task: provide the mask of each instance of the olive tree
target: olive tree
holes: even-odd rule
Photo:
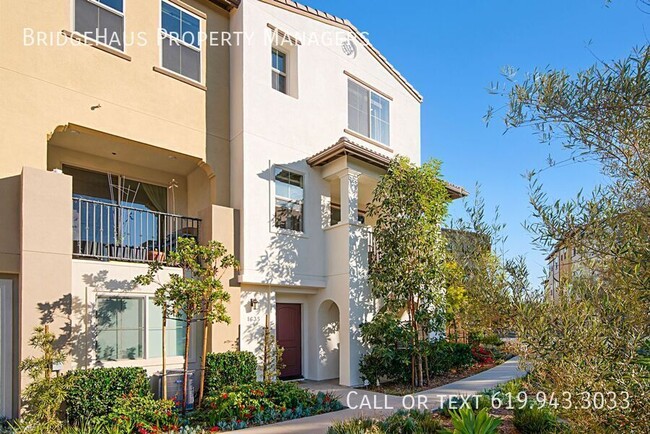
[[[604,408],[576,406],[559,410],[582,432],[650,432],[646,406],[650,395],[647,364],[642,357],[650,339],[650,169],[650,48],[646,46],[635,50],[623,60],[599,63],[574,75],[562,70],[549,69],[533,72],[518,81],[513,69],[508,69],[506,86],[494,86],[494,92],[507,99],[504,121],[507,128],[532,127],[543,142],[560,141],[571,153],[568,163],[589,161],[598,164],[609,183],[598,187],[589,195],[578,194],[574,199],[564,202],[550,200],[534,171],[529,174],[533,220],[527,224],[539,245],[549,249],[561,242],[570,245],[579,261],[579,271],[561,281],[556,300],[542,299],[522,307],[518,320],[519,336],[526,349],[523,360],[532,370],[532,379],[544,390],[558,394],[611,393],[617,400]],[[494,116],[495,110],[488,110],[488,120]],[[550,161],[551,167],[560,163]]]

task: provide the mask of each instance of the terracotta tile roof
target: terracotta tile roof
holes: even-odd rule
[[[307,163],[311,166],[322,166],[343,156],[350,156],[365,162],[384,169],[390,164],[391,158],[354,142],[346,137],[341,137],[334,145],[330,146],[311,157],[307,159]]]
[[[377,152],[352,141],[346,137],[341,137],[335,144],[328,147],[307,159],[307,163],[312,167],[316,167],[323,166],[339,158],[346,156],[352,157],[383,169],[387,169],[392,159],[392,158]],[[468,192],[462,187],[444,181],[451,199],[453,200],[468,196]]]
[[[261,0],[269,4],[275,5],[289,9],[293,9],[311,15],[315,18],[331,22],[339,26],[344,27],[353,33],[360,43],[367,47],[368,49],[383,65],[419,102],[423,102],[423,97],[375,47],[371,43],[349,20],[338,17],[331,14],[291,0]]]

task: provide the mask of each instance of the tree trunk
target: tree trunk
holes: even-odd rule
[[[186,413],[187,399],[188,377],[189,361],[190,339],[191,318],[189,316],[186,320],[185,341],[184,355],[183,378],[182,405],[182,412],[184,416]]]
[[[167,382],[166,377],[167,379],[166,358],[166,337],[167,315],[167,306],[164,306],[164,310],[162,320],[162,398],[166,400],[168,395],[167,394]]]
[[[207,352],[208,335],[210,323],[206,320],[204,314],[203,340],[201,366],[200,384],[198,400],[198,407],[201,407],[202,402],[204,393],[204,387],[205,375]]]
[[[425,364],[425,368],[427,385],[431,384],[430,383],[430,376],[429,369],[428,356],[425,356],[424,360]]]

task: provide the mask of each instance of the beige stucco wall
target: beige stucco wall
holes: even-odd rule
[[[34,327],[49,323],[52,332],[58,337],[57,344],[60,348],[66,342],[70,331],[67,316],[72,284],[72,195],[72,178],[66,175],[25,167],[21,179],[21,206],[20,255],[21,261],[19,286],[17,306],[19,330],[15,336],[18,342],[18,361],[37,354],[35,350],[28,345]],[[21,385],[29,379],[24,373],[21,378]]]
[[[0,271],[17,272],[19,247],[18,186],[16,179],[24,166],[45,169],[48,165],[48,135],[61,125],[74,124],[129,140],[180,153],[207,162],[213,175],[210,200],[214,203],[229,206],[230,187],[229,182],[229,88],[230,84],[229,48],[217,46],[202,49],[205,91],[154,71],[161,63],[156,37],[160,19],[160,2],[156,0],[126,1],[126,32],[145,32],[148,42],[146,46],[134,45],[125,49],[130,61],[85,44],[72,44],[72,39],[62,36],[62,46],[57,46],[56,40],[46,46],[25,46],[24,29],[45,32],[55,38],[64,30],[72,31],[71,0],[28,0],[20,2],[0,0],[0,92],[2,99],[0,110],[0,191],[2,198],[0,213],[3,229],[0,233]],[[228,30],[230,14],[205,0],[186,0],[187,4],[198,9],[207,15],[203,30],[212,31]],[[107,148],[104,157],[113,158]],[[103,149],[94,149],[99,155]],[[90,110],[98,104],[101,108]]]

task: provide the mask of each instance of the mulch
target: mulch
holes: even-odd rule
[[[370,386],[369,390],[376,392],[392,395],[402,396],[427,390],[439,387],[477,374],[492,368],[498,365],[498,363],[486,364],[477,363],[465,369],[458,370],[454,370],[442,375],[431,377],[430,381],[427,385],[412,389],[410,384],[404,384],[393,382],[385,383],[378,386]]]

